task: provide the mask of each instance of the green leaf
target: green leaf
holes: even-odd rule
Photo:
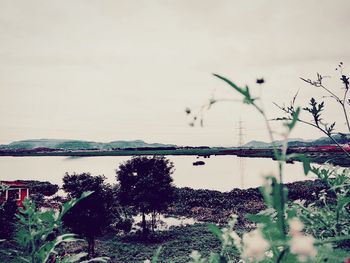
[[[263,215],[251,214],[247,214],[245,217],[251,221],[255,223],[269,224],[271,221],[271,219],[269,215]]]
[[[87,192],[83,192],[79,198],[75,199],[73,199],[67,202],[63,205],[62,210],[58,217],[59,219],[63,218],[64,215],[75,205],[80,201],[85,198],[89,196],[94,192],[92,191],[85,191]]]
[[[330,238],[323,240],[316,240],[314,243],[314,245],[322,245],[324,244],[337,242],[346,240],[350,240],[350,235],[343,235],[345,236],[340,236],[332,238]]]
[[[216,253],[212,253],[214,254],[211,254],[209,262],[212,263],[227,263],[227,259],[223,256],[220,255]]]
[[[292,118],[291,122],[287,124],[287,128],[288,127],[290,131],[294,128],[298,120],[300,112],[300,107],[298,107],[292,114]]]
[[[214,224],[208,224],[208,229],[221,241],[223,241],[222,234],[222,232],[218,226]]]
[[[350,203],[350,197],[344,197],[340,199],[337,204],[337,210],[338,212],[342,210],[346,205]]]
[[[73,234],[67,233],[69,234],[64,234],[57,237],[56,237],[54,241],[50,242],[46,242],[40,247],[39,252],[40,255],[43,260],[43,262],[46,262],[49,258],[52,253],[55,253],[55,248],[60,244],[64,242],[72,242],[79,241],[82,239],[77,239],[75,234]]]
[[[242,88],[239,87],[234,83],[228,79],[224,77],[217,74],[212,74],[216,77],[226,82],[227,83],[236,90],[240,93],[245,96],[246,93],[245,92]]]
[[[87,256],[89,254],[85,253],[80,253],[67,257],[65,257],[62,261],[62,263],[69,263],[80,262],[80,261],[82,258]]]
[[[106,263],[110,261],[110,258],[108,257],[98,257],[88,260],[79,262],[82,263],[86,263],[95,262]]]
[[[287,161],[288,160],[293,158],[297,159],[303,163],[303,167],[304,173],[306,176],[312,168],[311,167],[310,158],[303,154],[290,154],[286,156]]]
[[[157,263],[158,262],[162,247],[163,246],[159,246],[157,250],[156,251],[156,252],[152,258],[151,262],[153,263]]]
[[[245,87],[245,89],[241,88],[234,83],[228,79],[224,77],[217,74],[212,74],[216,77],[224,81],[237,91],[242,95],[244,96],[243,102],[247,104],[253,104],[255,99],[251,97],[251,95],[248,86]]]
[[[307,156],[303,155],[302,155],[298,158],[302,161],[303,165],[304,174],[307,175],[311,169],[310,160]]]

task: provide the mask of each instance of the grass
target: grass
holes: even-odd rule
[[[220,251],[221,245],[219,241],[209,230],[206,224],[196,224],[191,226],[174,227],[167,231],[156,232],[155,234],[147,239],[143,240],[140,234],[129,234],[124,236],[120,236],[113,234],[108,234],[103,237],[96,240],[96,248],[97,256],[106,256],[110,258],[112,263],[123,263],[142,262],[147,259],[151,259],[159,246],[162,246],[160,256],[161,262],[188,262],[190,253],[194,250],[200,251],[204,256],[208,256],[212,252],[216,252]],[[86,251],[87,247],[87,242],[68,243],[64,249],[69,253],[77,253]],[[19,253],[13,253],[12,255],[0,254],[0,262],[22,262],[18,257]],[[12,248],[17,249],[13,245]],[[3,250],[3,246],[0,249]],[[4,246],[10,248],[9,246]]]
[[[194,250],[200,251],[203,255],[207,256],[212,252],[216,252],[220,251],[221,245],[219,241],[209,230],[206,224],[196,224],[194,225],[179,227],[174,227],[167,231],[156,232],[153,236],[145,240],[142,240],[140,234],[130,234],[125,236],[107,235],[97,240],[96,245],[96,251],[99,256],[106,256],[110,257],[112,263],[137,262],[142,262],[147,259],[151,259],[159,246],[162,246],[160,257],[162,261],[160,262],[188,262],[190,253]],[[85,248],[86,244],[85,243],[73,248],[74,252],[78,252]]]

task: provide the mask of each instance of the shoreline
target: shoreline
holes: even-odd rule
[[[273,153],[272,149],[245,149],[223,148],[210,148],[208,149],[189,149],[161,150],[160,149],[154,150],[150,149],[144,150],[121,150],[99,151],[94,150],[88,151],[89,150],[75,151],[47,151],[25,150],[0,150],[0,157],[49,157],[53,156],[80,157],[123,156],[152,156],[156,155],[169,156],[194,156],[201,157],[205,159],[214,156],[225,156],[229,155],[246,158],[269,158],[274,159]],[[310,162],[319,164],[330,163],[334,165],[338,165],[344,167],[350,167],[350,158],[340,151],[339,150],[333,151],[311,151],[288,149],[288,154],[302,154],[309,158]],[[302,161],[296,157],[290,159],[290,162]]]
[[[222,192],[214,190],[194,189],[187,187],[182,188],[176,188],[176,200],[172,206],[168,209],[167,214],[171,215],[191,217],[202,222],[226,223],[231,214],[237,214],[239,217],[239,221],[243,226],[247,223],[243,215],[248,214],[256,214],[265,209],[266,207],[262,196],[260,192],[260,187],[250,188],[246,189],[234,188],[230,191],[226,192]],[[325,184],[320,179],[310,180],[298,181],[284,184],[288,190],[288,201],[293,202],[299,200],[304,200],[308,203],[318,200],[319,192],[327,188]]]

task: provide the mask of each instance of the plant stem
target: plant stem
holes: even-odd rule
[[[348,117],[345,106],[346,102],[346,98],[348,90],[349,89],[345,89],[344,95],[342,100],[336,95],[328,89],[323,85],[321,83],[320,87],[322,88],[330,94],[331,94],[331,98],[332,97],[339,103],[340,103],[343,110],[344,115],[346,120],[348,130],[350,133],[350,125]]]
[[[350,133],[350,125],[347,114],[345,106],[345,104],[342,104],[342,106],[343,110],[347,125],[347,126]]]
[[[286,251],[286,249],[283,249],[279,255],[276,261],[276,263],[282,262],[283,256],[285,255]]]
[[[35,249],[36,251],[35,246],[34,237],[31,237],[31,262],[34,263],[35,263]],[[32,226],[31,215],[28,215],[28,225],[29,233],[32,234]]]
[[[327,88],[323,85],[321,83],[320,87],[327,91],[330,95],[331,93],[331,97],[333,97],[336,101],[341,102],[340,98]]]
[[[280,188],[279,186],[280,204],[280,209],[278,212],[278,216],[281,226],[281,234],[282,232],[284,239],[286,236],[286,227],[284,215],[285,211],[285,203],[283,189],[283,165],[286,158],[287,146],[288,141],[287,141],[289,133],[285,135],[282,148],[282,153],[280,154],[277,149],[276,145],[274,143],[273,132],[267,117],[263,109],[257,105],[253,102],[253,106],[261,113],[264,119],[269,135],[271,142],[273,145],[273,149],[275,158],[278,160],[279,176],[279,180]]]
[[[265,122],[265,124],[267,128],[269,136],[269,138],[273,146],[273,149],[274,155],[278,161],[280,159],[279,156],[278,152],[274,143],[274,139],[272,129],[270,125],[269,121],[263,109],[254,103],[252,105],[256,108],[263,117]]]

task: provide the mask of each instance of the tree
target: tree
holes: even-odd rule
[[[17,200],[13,199],[8,199],[8,200],[4,202],[2,206],[0,208],[0,239],[9,239],[13,238],[13,236],[18,220],[15,214],[19,211],[18,210]]]
[[[119,189],[119,197],[121,205],[132,206],[138,210],[142,215],[142,228],[144,235],[147,231],[145,215],[152,212],[152,229],[154,230],[155,223],[154,219],[156,214],[167,208],[174,198],[174,188],[172,184],[173,163],[164,157],[157,157],[159,156],[149,157],[142,156],[140,157],[134,157],[120,165],[116,172],[120,188]]]
[[[19,181],[25,183],[26,185],[30,190],[30,199],[35,202],[36,206],[40,207],[43,206],[47,205],[45,198],[48,197],[52,196],[58,192],[59,186],[46,181],[44,182],[33,180],[22,180],[24,181]]]
[[[69,198],[76,198],[86,191],[94,191],[91,195],[82,200],[71,209],[63,218],[64,224],[77,234],[86,238],[88,242],[88,252],[89,256],[94,255],[95,240],[96,236],[102,234],[104,229],[111,223],[111,209],[113,202],[113,193],[110,185],[104,183],[105,177],[100,175],[98,176],[93,176],[89,173],[75,174],[69,175],[67,172],[63,178],[63,188],[68,194]]]

